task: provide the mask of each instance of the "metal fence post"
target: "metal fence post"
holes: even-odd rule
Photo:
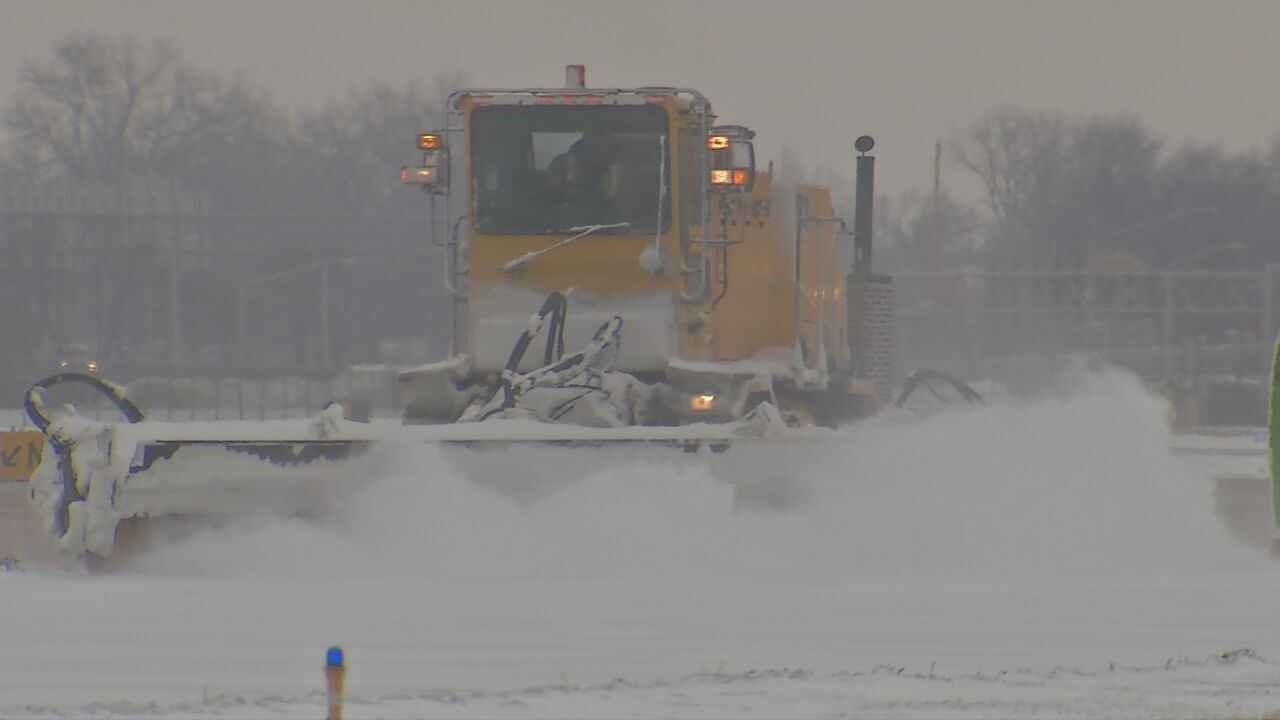
[[[1162,347],[1162,372],[1166,379],[1171,374],[1171,351],[1173,324],[1173,275],[1167,271],[1163,277],[1163,324]]]
[[[1268,263],[1264,274],[1263,283],[1264,302],[1263,309],[1263,320],[1259,339],[1267,345],[1277,337],[1276,291],[1278,283],[1277,279],[1280,275],[1280,264],[1274,263]]]

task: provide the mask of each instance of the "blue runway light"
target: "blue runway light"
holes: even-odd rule
[[[342,648],[334,646],[328,649],[326,655],[326,667],[342,667],[344,664],[344,654]]]

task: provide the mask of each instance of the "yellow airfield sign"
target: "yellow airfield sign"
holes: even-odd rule
[[[29,480],[39,463],[44,447],[45,438],[44,433],[34,430],[4,431],[0,429],[0,481],[8,482]]]

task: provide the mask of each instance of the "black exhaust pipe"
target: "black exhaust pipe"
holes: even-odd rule
[[[872,226],[874,187],[875,157],[866,155],[874,146],[874,139],[866,134],[855,139],[855,147],[861,154],[856,160],[856,181],[854,223],[854,258],[853,267],[855,278],[864,279],[871,277],[872,263]]]
[[[874,274],[872,268],[872,216],[874,189],[874,168],[875,158],[866,154],[874,147],[873,137],[863,135],[855,140],[855,148],[862,154],[857,158],[854,221],[854,257],[848,281],[847,334],[850,344],[852,377],[869,379],[874,382],[879,407],[887,407],[893,401],[894,353],[895,337],[893,284],[890,276]]]

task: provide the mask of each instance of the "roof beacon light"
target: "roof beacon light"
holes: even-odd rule
[[[582,89],[586,88],[585,73],[585,65],[566,65],[565,84],[566,88],[575,89]]]
[[[417,135],[417,145],[420,150],[439,150],[442,146],[442,139],[440,135],[436,133],[425,133]]]

